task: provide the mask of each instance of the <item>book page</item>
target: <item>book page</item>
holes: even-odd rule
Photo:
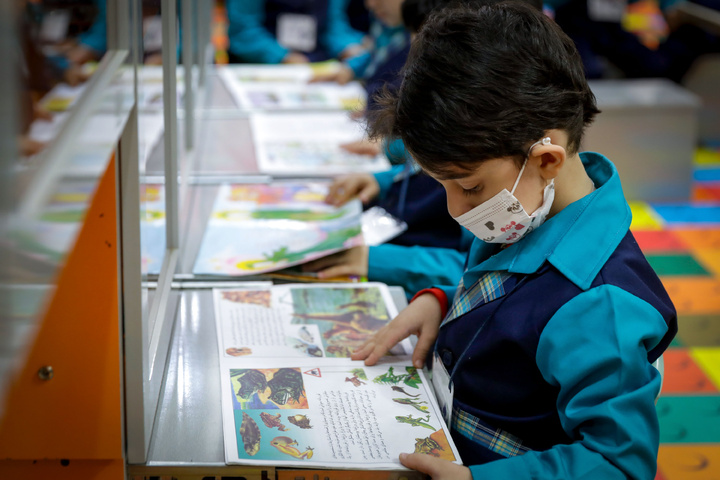
[[[351,153],[341,148],[342,144],[361,140],[365,135],[363,122],[353,119],[345,112],[283,113],[253,113],[250,118],[258,168],[261,172],[280,176],[305,175],[316,176],[330,176],[353,172],[378,172],[390,169],[390,163],[384,155],[368,155]]]
[[[269,272],[300,264],[349,248],[363,244],[361,221],[362,206],[357,198],[340,207],[330,206],[324,202],[328,189],[328,183],[306,182],[279,182],[271,184],[223,185],[219,191],[201,245],[193,271],[197,275],[222,275],[241,276]]]
[[[386,285],[378,283],[357,284],[287,284],[255,289],[215,289],[213,293],[220,354],[223,358],[254,357],[292,357],[348,359],[355,348],[359,347],[376,332],[398,314]],[[390,352],[395,355],[411,355],[412,347],[407,338]]]
[[[229,66],[219,69],[219,75],[240,108],[246,110],[361,110],[364,106],[367,96],[365,90],[359,82],[351,82],[342,86],[334,82],[308,83],[316,72],[328,71],[338,67],[331,65],[319,65],[265,65]]]
[[[348,358],[351,352],[396,316],[397,311],[386,285],[379,283],[321,284],[249,285],[245,288],[214,289],[214,297],[222,394],[223,435],[227,463],[343,469],[404,469],[398,459],[400,453],[422,453],[460,463],[460,459],[440,412],[428,379],[411,365],[412,346],[407,338],[377,365],[370,367]]]
[[[226,461],[231,464],[258,464],[317,468],[404,469],[398,459],[399,453],[423,453],[460,463],[460,459],[432,395],[429,383],[422,371],[401,363],[368,367],[359,362],[342,366],[293,361],[278,363],[267,362],[221,363]]]

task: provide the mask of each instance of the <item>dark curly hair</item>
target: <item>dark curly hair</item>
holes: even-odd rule
[[[552,128],[567,131],[569,154],[578,152],[585,128],[599,111],[584,75],[582,63],[573,43],[552,20],[525,3],[512,0],[478,7],[459,5],[442,9],[429,15],[412,46],[405,67],[401,73],[402,83],[398,90],[386,89],[377,96],[377,105],[369,113],[368,131],[371,137],[400,137],[417,162],[428,172],[440,175],[454,168],[470,170],[480,162],[493,158],[514,157],[519,164],[523,160],[528,147]]]

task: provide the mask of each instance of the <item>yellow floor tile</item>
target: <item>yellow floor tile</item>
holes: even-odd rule
[[[713,165],[720,164],[720,151],[707,149],[708,148],[698,148],[695,153],[694,160],[697,165]]]
[[[720,388],[720,348],[694,348],[690,350],[690,355],[712,381],[719,390]]]
[[[631,230],[661,230],[663,224],[661,219],[657,213],[645,202],[629,202],[632,214]]]
[[[712,249],[704,248],[692,248],[692,255],[696,260],[699,263],[709,272],[715,276],[720,278],[720,249],[710,248]]]

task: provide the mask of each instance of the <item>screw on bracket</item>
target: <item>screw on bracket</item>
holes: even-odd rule
[[[52,367],[52,366],[47,365],[40,368],[37,373],[39,378],[46,381],[52,379],[54,375],[54,371]]]

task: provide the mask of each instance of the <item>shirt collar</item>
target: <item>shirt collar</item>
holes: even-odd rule
[[[464,285],[472,285],[486,271],[506,270],[512,273],[529,274],[536,272],[546,260],[570,280],[583,290],[588,289],[600,270],[627,232],[631,221],[631,211],[624,197],[618,173],[614,165],[602,155],[594,152],[585,152],[579,154],[586,171],[596,186],[596,190],[566,207],[518,242],[498,251],[498,247],[475,239],[469,254],[469,265],[476,264],[463,274]],[[587,248],[588,243],[594,247]]]

